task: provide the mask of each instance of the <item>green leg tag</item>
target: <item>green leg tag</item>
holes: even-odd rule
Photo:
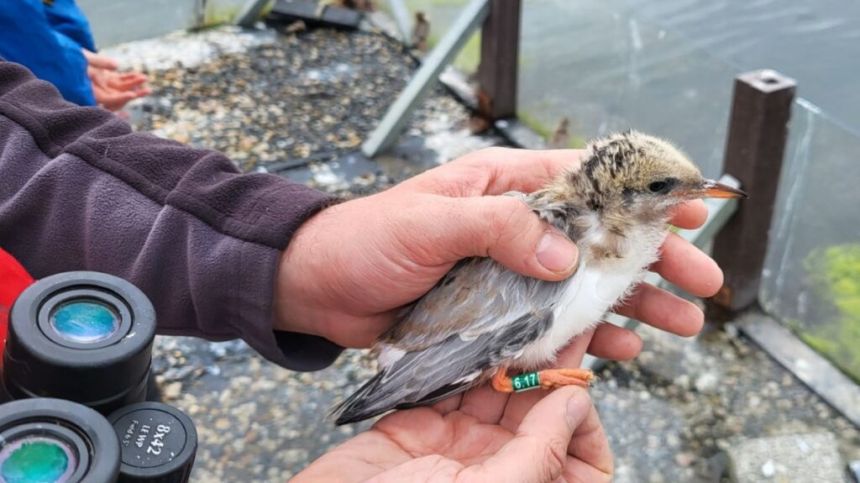
[[[513,388],[515,392],[522,392],[540,387],[540,378],[538,372],[529,372],[514,376],[512,379]]]

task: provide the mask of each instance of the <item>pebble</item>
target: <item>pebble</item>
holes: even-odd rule
[[[687,467],[691,465],[695,461],[696,457],[691,453],[687,452],[683,452],[675,455],[674,459],[677,464],[682,467]]]
[[[769,478],[773,477],[776,472],[775,463],[771,460],[769,460],[763,464],[761,468],[761,472],[764,477]]]
[[[181,382],[173,382],[165,385],[161,388],[163,397],[167,400],[173,400],[179,398],[183,387]]]

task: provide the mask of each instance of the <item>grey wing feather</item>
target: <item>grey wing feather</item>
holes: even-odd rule
[[[488,258],[471,258],[461,262],[445,275],[436,287],[401,315],[401,320],[379,339],[382,347],[390,345],[409,351],[424,349],[441,342],[456,334],[466,340],[476,338],[484,333],[500,330],[527,314],[544,310],[556,300],[559,292],[564,288],[563,283],[541,281],[512,272]]]
[[[478,383],[483,371],[517,355],[525,346],[545,333],[552,322],[552,310],[545,310],[539,313],[526,314],[498,331],[485,332],[473,339],[465,340],[455,333],[442,342],[422,350],[409,352],[383,370],[333,410],[338,425],[360,421],[394,409],[425,405],[464,391]]]

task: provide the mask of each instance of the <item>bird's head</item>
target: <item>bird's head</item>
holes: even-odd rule
[[[703,177],[698,168],[678,149],[666,141],[634,131],[630,131],[595,140],[588,144],[588,152],[581,169],[571,174],[569,179],[573,188],[583,196],[586,206],[590,209],[647,222],[667,219],[670,208],[680,203],[691,199],[711,197],[722,198],[734,198],[747,197],[742,191]]]

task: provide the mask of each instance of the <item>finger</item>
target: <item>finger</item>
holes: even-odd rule
[[[111,86],[121,90],[128,90],[142,85],[146,83],[148,79],[145,75],[134,73],[122,74],[111,79]]]
[[[587,391],[577,387],[564,387],[556,390],[539,401],[525,417],[517,430],[516,436],[502,447],[498,452],[479,465],[467,468],[464,472],[475,472],[471,476],[480,477],[482,481],[496,481],[539,482],[554,481],[560,477],[568,460],[568,447],[576,430],[588,415],[591,404]]]
[[[633,293],[616,312],[620,314],[643,322],[654,327],[685,337],[696,335],[702,329],[704,322],[704,316],[701,310],[694,304],[666,291],[648,284],[640,284],[635,288]]]
[[[109,82],[109,86],[117,90],[132,90],[145,84],[147,79],[130,79],[126,80],[118,79],[114,79]]]
[[[566,169],[577,169],[584,150],[529,150],[494,147],[471,153],[452,162],[401,183],[421,191],[455,197],[478,196],[487,194],[496,195],[511,191],[532,192],[544,186]]]
[[[432,408],[441,414],[445,415],[460,408],[464,394],[458,394],[447,398],[432,405]]]
[[[553,365],[554,367],[569,368],[575,368],[580,367],[587,349],[593,339],[595,333],[595,329],[590,329],[574,338],[567,346],[560,350]]]
[[[714,295],[723,284],[723,274],[715,261],[693,245],[676,234],[670,233],[662,245],[660,259],[651,266],[650,270],[659,273],[663,278],[684,290],[698,297],[709,297]]]
[[[641,352],[643,343],[641,338],[634,332],[615,325],[610,323],[603,323],[598,326],[588,347],[588,352],[598,358],[623,361],[633,359]]]
[[[463,394],[459,410],[464,413],[472,416],[476,418],[481,422],[487,424],[498,424],[505,413],[506,408],[510,400],[511,394],[497,391],[489,384],[483,384]]]
[[[90,66],[103,69],[112,70],[117,70],[119,65],[117,61],[104,55],[91,52],[85,49],[83,49],[87,62]]]
[[[96,95],[97,102],[109,110],[114,111],[121,109],[126,103],[141,96],[134,92],[119,92],[121,93],[112,92],[106,94],[100,98]]]
[[[693,200],[684,203],[675,208],[672,213],[671,222],[674,226],[685,229],[695,229],[702,225],[707,220],[708,211],[705,203],[701,200]]]
[[[485,171],[488,177],[485,194],[500,194],[510,191],[532,192],[543,187],[564,171],[578,169],[581,158],[586,150],[565,149],[561,150],[529,150],[505,148],[497,148],[489,150],[477,151],[463,160],[465,165]]]
[[[142,81],[144,82],[148,80],[148,76],[146,74],[139,72],[124,72],[119,75],[119,79],[123,81],[129,81],[133,80],[138,81]]]
[[[426,218],[419,220],[412,216],[408,222],[417,225],[406,230],[405,236],[411,237],[406,246],[411,246],[419,262],[427,266],[447,264],[468,257],[490,257],[517,273],[546,280],[558,281],[568,277],[574,270],[578,255],[575,245],[560,231],[544,223],[520,200],[506,196],[468,198],[450,198],[436,197],[436,202],[425,205],[426,211],[422,216],[435,221],[429,224]],[[414,237],[414,233],[420,233],[420,237]]]
[[[593,404],[589,404],[585,411],[586,415],[575,431],[568,447],[568,454],[572,457],[565,469],[564,475],[568,475],[567,481],[610,482],[613,471],[613,457],[605,431],[600,421],[598,413]]]

